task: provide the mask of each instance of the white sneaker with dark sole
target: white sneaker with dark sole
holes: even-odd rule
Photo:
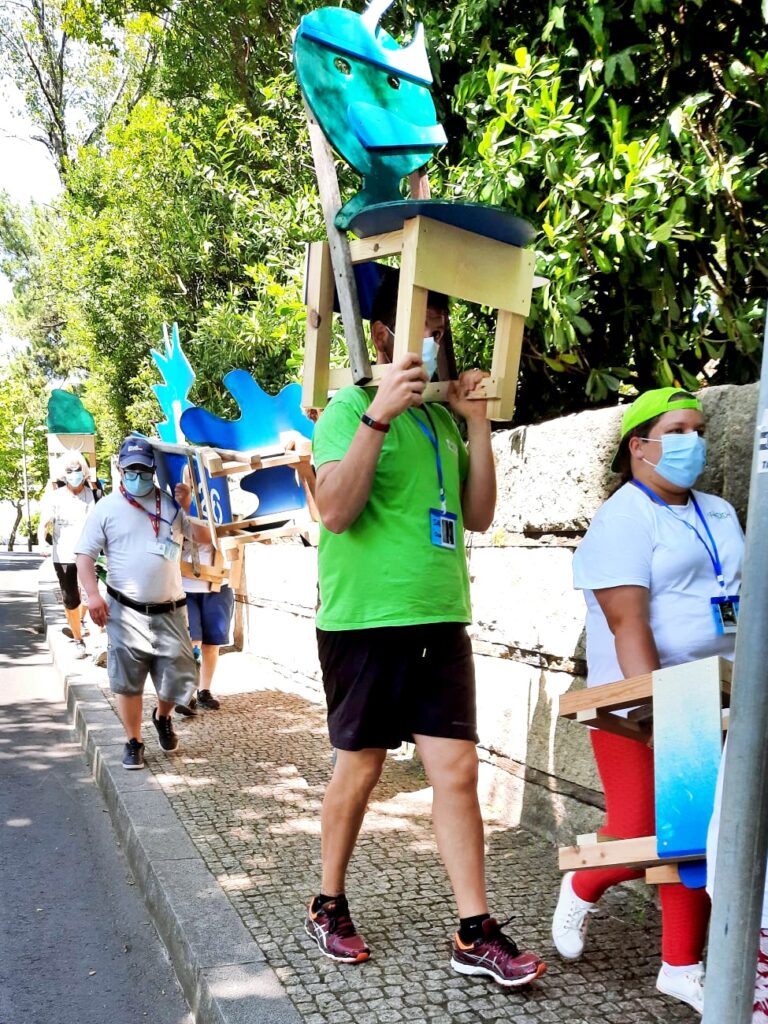
[[[703,1013],[704,972],[703,963],[699,963],[679,973],[670,974],[663,963],[657,978],[656,987],[659,992],[669,996],[687,1004],[700,1014]]]
[[[561,957],[568,960],[578,960],[583,953],[588,926],[588,916],[597,911],[596,904],[583,900],[576,895],[572,886],[573,871],[564,874],[561,884],[559,899],[553,916],[552,927],[552,936],[554,944]]]

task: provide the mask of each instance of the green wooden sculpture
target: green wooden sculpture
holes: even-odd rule
[[[438,199],[402,199],[401,179],[424,166],[435,151],[448,140],[438,121],[430,89],[432,78],[421,25],[417,26],[411,43],[402,48],[378,23],[395,0],[372,0],[362,15],[337,7],[320,8],[303,17],[293,42],[295,70],[304,98],[332,148],[363,177],[362,190],[345,203],[335,216],[335,226],[363,237],[400,229],[406,219],[422,215],[513,245],[526,245],[534,234],[530,226],[507,211],[482,204],[462,203]]]
[[[60,389],[56,389],[51,392],[47,409],[47,429],[50,434],[95,434],[95,423],[93,415],[85,409],[79,397],[73,393]]]

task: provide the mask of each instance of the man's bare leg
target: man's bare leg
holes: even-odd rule
[[[485,880],[484,830],[477,791],[477,776],[478,762],[475,744],[470,741],[432,737],[418,735],[413,738],[433,789],[433,825],[439,852],[453,889],[460,918],[467,918],[488,913]]]
[[[369,798],[380,776],[387,750],[376,748],[368,748],[360,751],[338,750],[335,767],[324,798],[321,818],[322,838],[322,871],[321,892],[328,896],[339,895],[345,891],[346,871],[354,849],[367,807]]]
[[[128,740],[135,739],[141,742],[142,722],[142,710],[143,700],[142,696],[129,696],[121,694],[116,694],[116,698],[119,716],[124,726]]]

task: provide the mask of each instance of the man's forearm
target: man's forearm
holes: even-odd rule
[[[462,497],[462,510],[465,529],[481,532],[489,528],[494,515],[496,500],[496,478],[495,465],[491,443],[490,423],[487,419],[467,420],[469,457],[469,470]]]
[[[95,571],[95,559],[81,553],[76,556],[77,573],[81,584],[86,593],[89,597],[94,594],[98,595],[98,582]]]

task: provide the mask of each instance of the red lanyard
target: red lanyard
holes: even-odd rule
[[[161,498],[159,489],[155,488],[156,508],[156,512],[154,515],[127,493],[122,483],[120,485],[120,492],[132,506],[147,514],[152,525],[156,538],[159,536],[159,527],[161,519],[160,513],[161,509]]]

